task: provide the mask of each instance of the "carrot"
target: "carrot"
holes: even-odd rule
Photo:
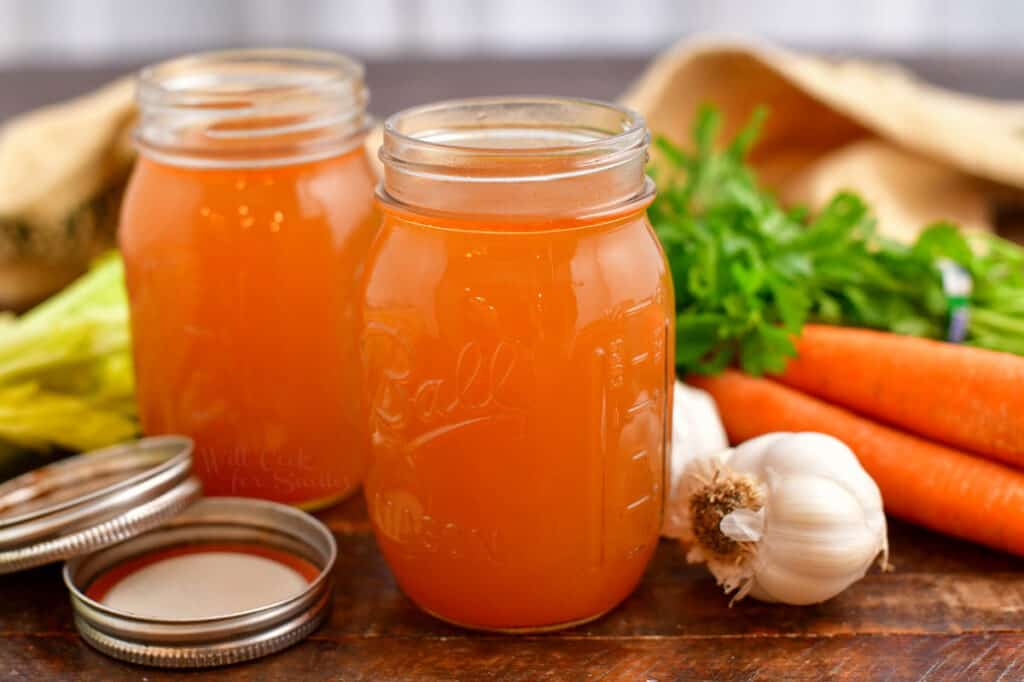
[[[1024,356],[865,329],[816,325],[807,325],[797,343],[798,356],[777,379],[802,391],[930,439],[1019,466],[1024,466]]]
[[[730,441],[734,443],[774,431],[815,431],[833,435],[847,444],[879,486],[887,512],[899,518],[945,533],[1024,556],[1024,472],[890,428],[767,379],[752,377],[731,369],[718,377],[690,377],[689,382],[710,392],[715,399]]]

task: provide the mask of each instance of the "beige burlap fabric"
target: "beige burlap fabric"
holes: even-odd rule
[[[838,189],[856,189],[872,203],[885,234],[909,240],[927,222],[946,218],[970,228],[990,228],[992,202],[1014,197],[1024,186],[1024,102],[999,102],[943,90],[916,79],[906,71],[890,65],[847,59],[827,59],[747,41],[704,40],[684,41],[657,57],[621,100],[646,115],[651,130],[685,144],[696,109],[702,103],[715,103],[725,114],[728,135],[738,128],[758,105],[766,105],[771,113],[753,159],[764,181],[778,190],[785,199],[819,206]]]
[[[0,308],[21,308],[47,296],[81,273],[98,250],[112,245],[120,194],[133,158],[129,137],[135,116],[132,82],[126,78],[82,97],[15,118],[0,130]]]

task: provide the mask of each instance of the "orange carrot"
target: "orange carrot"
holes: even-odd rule
[[[689,382],[710,392],[715,399],[730,441],[737,443],[762,434],[778,431],[816,431],[832,435],[846,443],[857,455],[861,463],[879,486],[886,511],[897,517],[941,532],[1024,556],[1024,472],[887,427],[767,379],[753,377],[731,370],[717,377],[690,377]]]
[[[778,380],[802,391],[927,438],[1019,466],[1024,466],[1024,356],[870,330],[807,324],[797,343],[798,359],[792,360]]]

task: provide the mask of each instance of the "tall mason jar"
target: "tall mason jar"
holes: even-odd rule
[[[365,486],[371,519],[381,548],[403,591],[425,610],[457,625],[496,631],[537,631],[571,626],[599,617],[617,605],[634,589],[658,541],[670,420],[674,357],[673,292],[666,260],[644,212],[655,191],[645,174],[648,134],[640,115],[609,103],[563,98],[499,98],[447,102],[406,110],[386,120],[381,155],[385,176],[377,194],[383,222],[368,259],[360,318],[366,395],[370,410],[371,460]]]
[[[254,496],[315,508],[346,495],[358,487],[367,465],[368,443],[359,367],[356,285],[378,221],[372,192],[377,179],[362,147],[368,124],[362,66],[342,55],[305,50],[238,50],[201,54],[165,62],[143,70],[137,83],[140,120],[136,135],[139,157],[123,204],[120,238],[129,290],[138,398],[143,428],[147,434],[182,433],[196,440],[195,465],[208,494]]]

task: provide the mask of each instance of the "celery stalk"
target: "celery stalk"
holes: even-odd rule
[[[123,264],[118,256],[109,256],[98,262],[94,268],[62,292],[20,317],[0,315],[0,442],[44,452],[55,447],[83,451],[104,446],[135,436],[137,429],[127,301],[123,282]]]
[[[101,447],[131,438],[137,431],[136,422],[131,416],[118,409],[104,406],[92,398],[44,391],[37,383],[28,382],[0,388],[0,439],[28,449],[47,451],[54,445],[73,450],[87,450]]]

